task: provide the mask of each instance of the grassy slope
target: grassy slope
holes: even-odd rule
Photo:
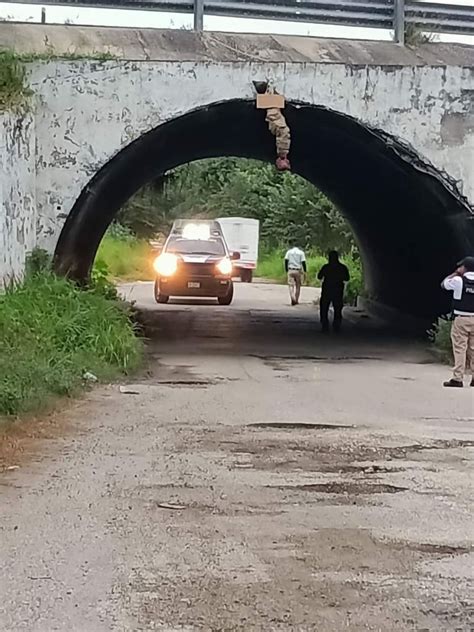
[[[451,364],[453,360],[451,337],[451,332],[452,322],[441,318],[430,333],[430,334],[438,359],[447,364]]]
[[[113,279],[130,280],[152,280],[154,276],[152,265],[153,258],[151,248],[148,242],[139,240],[129,237],[117,237],[106,235],[102,241],[96,259],[97,264],[106,266],[110,275]]]
[[[49,273],[42,273],[32,276],[0,296],[0,415],[14,415],[25,412],[42,410],[54,397],[74,394],[84,385],[83,374],[89,371],[99,378],[112,378],[139,365],[142,343],[136,338],[132,324],[123,306],[95,291],[83,291],[68,282]]]

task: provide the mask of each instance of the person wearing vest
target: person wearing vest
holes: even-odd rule
[[[444,383],[444,387],[463,387],[463,380],[467,362],[469,359],[471,374],[471,381],[470,386],[474,388],[474,257],[470,256],[463,259],[455,272],[450,275],[442,282],[442,286],[445,290],[453,292],[453,308],[454,320],[451,333],[454,361],[453,377]]]

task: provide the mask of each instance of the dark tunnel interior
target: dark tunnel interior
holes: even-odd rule
[[[449,298],[440,288],[440,281],[464,255],[474,251],[474,224],[472,210],[447,176],[439,173],[408,147],[381,131],[369,129],[353,119],[322,107],[292,103],[286,105],[285,114],[292,133],[291,160],[293,171],[307,179],[329,196],[349,221],[361,248],[368,293],[373,299],[410,315],[429,317],[447,311]],[[77,280],[84,280],[89,276],[98,245],[120,207],[145,184],[168,170],[197,159],[226,156],[244,157],[274,162],[275,153],[274,139],[267,129],[264,111],[255,109],[255,102],[250,100],[232,100],[197,109],[163,124],[145,134],[121,151],[98,172],[81,193],[66,221],[55,252],[55,270]]]

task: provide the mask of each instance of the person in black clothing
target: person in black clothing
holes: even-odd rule
[[[345,283],[349,281],[350,277],[349,272],[347,267],[339,261],[339,256],[337,251],[333,250],[328,253],[328,263],[323,266],[318,275],[318,279],[322,280],[322,290],[320,302],[320,318],[323,332],[329,331],[329,323],[328,314],[331,303],[334,310],[334,318],[333,327],[336,332],[340,331],[341,326]]]

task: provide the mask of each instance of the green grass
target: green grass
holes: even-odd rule
[[[23,54],[11,49],[0,49],[0,111],[12,110],[20,106],[25,110],[28,99],[33,93],[27,83],[26,63],[36,61],[65,60],[72,60],[89,59],[95,61],[108,61],[116,58],[113,54],[106,52],[95,52],[85,55],[72,52],[55,53],[53,48],[49,47],[47,51],[40,54],[34,53]]]
[[[447,364],[452,363],[453,359],[451,337],[452,322],[441,318],[429,333],[431,341],[433,342],[435,352],[437,357],[443,362]]]
[[[58,397],[74,395],[85,385],[84,374],[89,371],[100,379],[109,379],[132,370],[139,365],[142,353],[142,343],[135,335],[134,328],[124,305],[109,299],[97,290],[81,290],[71,283],[48,272],[43,271],[29,275],[25,281],[9,288],[0,298],[0,415],[14,415],[42,410]]]
[[[284,252],[277,251],[273,251],[268,253],[262,253],[260,256],[255,276],[262,278],[270,279],[282,283],[286,283],[287,279],[287,275],[284,268]],[[325,257],[317,256],[307,256],[308,276],[308,280],[312,285],[315,280],[317,274],[319,270],[326,261]]]
[[[26,83],[26,71],[23,63],[14,52],[7,50],[0,50],[0,111],[12,109],[25,103],[31,92]]]
[[[104,267],[108,272],[111,278],[117,280],[152,280],[154,276],[152,265],[153,257],[151,248],[147,241],[137,239],[128,235],[118,236],[108,234],[104,237],[99,248],[96,260],[96,267]]]

